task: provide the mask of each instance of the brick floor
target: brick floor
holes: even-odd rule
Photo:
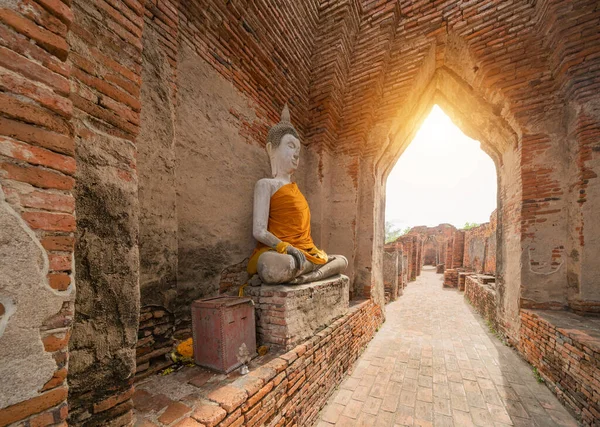
[[[514,350],[504,345],[488,331],[484,323],[464,300],[463,294],[454,289],[442,289],[442,276],[435,273],[434,269],[424,268],[420,277],[406,288],[403,296],[386,307],[386,321],[357,363],[352,373],[332,395],[327,405],[321,412],[317,426],[461,426],[577,426],[577,422],[562,406],[546,386],[537,382],[529,365],[521,359]]]

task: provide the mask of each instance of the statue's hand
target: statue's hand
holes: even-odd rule
[[[306,257],[304,253],[298,249],[290,245],[289,245],[286,250],[288,255],[289,254],[294,258],[296,266],[297,269],[301,269],[306,261]]]

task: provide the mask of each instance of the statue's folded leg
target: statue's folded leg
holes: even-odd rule
[[[288,284],[302,284],[322,280],[335,275],[340,274],[345,271],[348,265],[347,259],[341,255],[329,255],[329,259],[327,263],[322,265],[317,265],[313,271],[306,272],[290,280]]]
[[[315,265],[308,261],[305,262],[301,270],[298,270],[294,259],[291,255],[283,254],[273,251],[267,251],[260,255],[257,264],[257,268],[258,274],[262,282],[268,284],[276,284],[287,283],[294,279],[297,276],[305,274],[313,270]]]

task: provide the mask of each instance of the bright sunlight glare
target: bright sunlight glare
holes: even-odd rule
[[[413,140],[401,156],[388,177],[386,191],[386,222],[391,222],[395,228],[400,229],[421,225],[435,226],[441,223],[449,223],[460,229],[467,222],[483,223],[489,221],[490,214],[496,207],[497,182],[495,165],[492,160],[480,147],[479,142],[467,137],[438,106],[434,105],[432,110]]]

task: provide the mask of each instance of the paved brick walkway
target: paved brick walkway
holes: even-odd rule
[[[417,281],[410,283],[399,300],[386,306],[387,320],[356,364],[354,371],[340,386],[321,412],[317,427],[332,426],[479,426],[577,426],[576,422],[545,385],[536,382],[531,366],[519,358],[515,351],[505,346],[489,332],[485,324],[466,302],[458,291],[442,289],[441,276],[430,269],[424,269]]]

